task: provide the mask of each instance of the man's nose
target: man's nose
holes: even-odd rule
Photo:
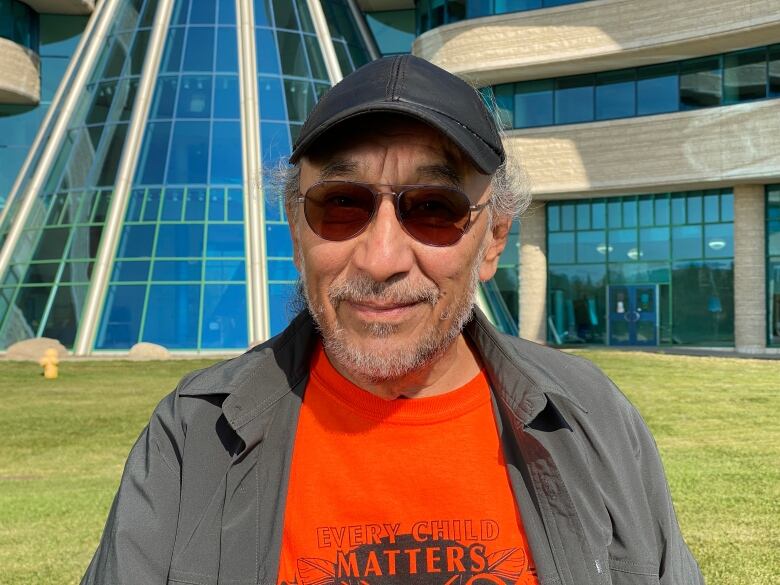
[[[379,201],[379,205],[371,222],[359,237],[352,261],[355,268],[368,275],[377,282],[383,282],[395,276],[404,274],[410,271],[414,264],[414,255],[411,238],[403,229],[396,216],[395,207],[395,201],[392,193],[383,193]]]

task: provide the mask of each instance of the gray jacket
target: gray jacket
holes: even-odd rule
[[[132,449],[99,546],[81,585],[276,585],[288,478],[297,419],[308,377],[309,357],[318,334],[309,316],[303,313],[280,335],[241,356],[187,376],[156,408],[149,424]],[[522,515],[542,585],[703,585],[702,575],[680,533],[656,445],[635,408],[597,368],[585,360],[497,332],[478,311],[465,330],[482,357],[492,388],[497,422],[505,451],[510,479]]]

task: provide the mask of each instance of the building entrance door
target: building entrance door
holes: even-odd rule
[[[609,345],[622,346],[653,346],[658,345],[658,285],[654,284],[646,285],[610,285],[608,290],[609,310]]]

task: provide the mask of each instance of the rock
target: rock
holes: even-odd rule
[[[166,360],[171,358],[171,354],[169,350],[163,346],[156,344],[145,342],[141,342],[132,346],[128,354],[128,358],[131,360],[143,361],[156,360]]]
[[[45,355],[46,350],[51,349],[56,350],[58,358],[62,359],[68,357],[68,350],[58,340],[44,337],[31,338],[12,344],[6,351],[6,359],[10,360],[37,361]]]

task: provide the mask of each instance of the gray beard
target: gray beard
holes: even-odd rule
[[[441,320],[453,319],[451,323],[444,331],[433,322],[416,341],[394,347],[382,348],[381,353],[367,351],[350,344],[343,329],[338,326],[327,323],[323,316],[323,306],[314,306],[309,297],[305,279],[301,287],[307,307],[319,329],[327,354],[358,378],[374,383],[397,380],[422,369],[434,362],[448,349],[461,333],[472,314],[479,277],[479,268],[485,251],[483,246],[470,269],[469,279],[464,293],[446,313],[441,315]],[[329,301],[335,310],[343,300],[409,303],[424,302],[434,306],[441,296],[439,288],[431,281],[420,285],[413,285],[405,279],[376,282],[365,275],[360,275],[345,281],[332,284],[328,290]],[[398,330],[398,325],[383,323],[367,323],[365,327],[366,338],[382,339],[391,338]]]

